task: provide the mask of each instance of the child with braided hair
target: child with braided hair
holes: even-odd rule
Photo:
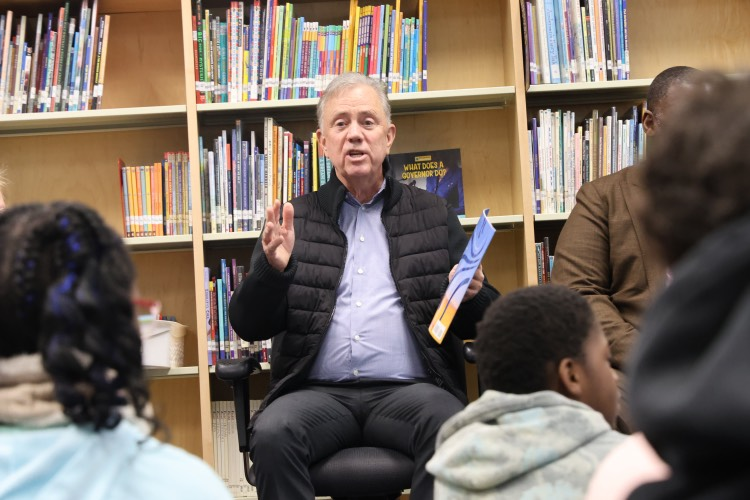
[[[149,436],[159,425],[151,411],[148,391],[141,362],[141,343],[132,300],[135,270],[121,238],[90,208],[72,203],[18,205],[0,212],[0,498],[92,499],[171,498],[231,498],[222,481],[198,458]]]

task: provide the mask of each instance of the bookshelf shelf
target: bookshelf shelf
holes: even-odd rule
[[[164,379],[170,379],[183,378],[198,377],[199,369],[197,366],[185,366],[187,367],[163,368],[152,368],[148,367],[144,369],[146,377],[151,380]]]
[[[474,88],[451,90],[440,90],[411,93],[391,94],[390,99],[392,112],[397,114],[418,113],[426,111],[445,111],[495,108],[504,108],[515,101],[515,87],[511,86],[497,87]]]
[[[258,239],[260,235],[260,231],[248,231],[246,232],[211,233],[207,233],[203,234],[203,241],[207,243],[216,243],[247,242]]]
[[[176,236],[160,236],[123,238],[124,243],[131,251],[136,252],[171,251],[172,250],[188,250],[192,249],[192,235],[178,235]]]
[[[488,220],[496,230],[513,230],[523,225],[523,215],[509,215],[507,216],[489,216]],[[473,229],[479,221],[479,217],[468,217],[460,219],[461,225],[466,229]]]
[[[547,106],[551,105],[558,106],[610,102],[625,102],[645,99],[650,84],[653,79],[638,79],[614,81],[531,85],[527,91],[526,98],[528,106]]]
[[[0,115],[0,135],[38,135],[56,133],[106,131],[120,129],[140,129],[152,127],[186,126],[187,107],[183,105],[170,105],[168,106],[158,106],[78,111]]]
[[[568,220],[569,213],[556,213],[552,214],[534,214],[534,221],[537,222],[564,221]]]
[[[503,87],[490,87],[449,90],[441,90],[391,94],[389,97],[393,114],[409,114],[433,111],[441,111],[504,108],[515,101],[515,87],[509,85]],[[202,123],[207,125],[223,122],[241,116],[252,123],[254,117],[259,121],[266,115],[271,114],[280,121],[307,119],[314,120],[318,98],[306,98],[304,99],[295,99],[225,103],[197,104],[197,110]]]

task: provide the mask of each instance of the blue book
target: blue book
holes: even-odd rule
[[[219,359],[228,359],[228,341],[225,328],[224,315],[224,286],[223,279],[220,278],[216,280],[216,292],[218,311],[218,316],[217,320],[218,328],[218,341]]]
[[[559,48],[557,34],[554,0],[544,0],[544,11],[546,29],[548,53],[548,60],[550,71],[550,83],[561,83],[561,68],[559,58]]]
[[[558,52],[558,57],[560,68],[561,83],[570,83],[570,61],[568,49],[568,34],[565,28],[566,22],[562,5],[564,0],[554,0],[555,18],[555,24]]]

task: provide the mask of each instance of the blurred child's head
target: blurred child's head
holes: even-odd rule
[[[140,417],[149,398],[141,364],[141,341],[131,299],[134,283],[134,267],[121,238],[105,224],[96,212],[80,204],[57,202],[56,203],[19,205],[0,212],[0,359],[26,354],[40,353],[44,370],[54,382],[56,399],[61,403],[68,418],[76,424],[92,423],[96,428],[113,428],[120,420],[119,406],[132,405]]]
[[[577,293],[561,286],[544,285],[519,289],[499,298],[490,306],[479,324],[476,343],[478,374],[484,388],[514,394],[526,394],[546,390],[552,390],[588,405],[602,414],[609,423],[613,423],[617,415],[619,395],[616,376],[610,365],[610,353],[607,341],[587,302]]]
[[[664,130],[660,141],[652,147],[643,163],[646,181],[646,203],[642,215],[645,226],[658,252],[667,264],[672,265],[707,235],[721,226],[750,212],[750,147],[747,142],[750,135],[750,76],[730,80],[717,73],[706,73],[699,78],[674,111],[673,118]]]

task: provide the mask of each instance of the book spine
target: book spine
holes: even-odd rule
[[[623,79],[630,79],[630,70],[629,47],[628,29],[627,14],[627,0],[621,0],[622,12],[623,38],[623,63],[624,67],[623,70],[624,74]]]

